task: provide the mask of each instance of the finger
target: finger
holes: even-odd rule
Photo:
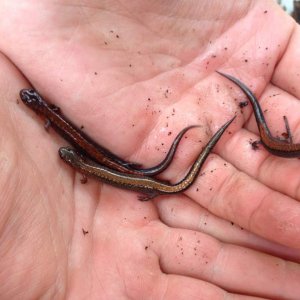
[[[300,224],[300,208],[298,202],[287,196],[272,190],[245,174],[239,171],[216,155],[210,155],[202,168],[201,173],[195,182],[185,193],[187,195],[202,206],[215,215],[234,223],[254,233],[263,237],[293,248],[300,248],[300,242],[299,232]],[[223,145],[222,151],[230,155],[233,149],[238,147],[240,140],[233,138]]]
[[[170,229],[163,239],[158,253],[162,270],[166,273],[171,274],[183,275],[207,281],[231,292],[250,295],[254,295],[267,298],[293,299],[297,299],[300,292],[299,279],[300,281],[300,266],[294,263],[285,261],[275,257],[242,247],[221,243],[206,235],[198,232],[186,230]]]
[[[252,296],[241,295],[230,293],[210,283],[192,278],[188,278],[183,276],[173,275],[167,275],[167,281],[166,288],[164,292],[164,299],[169,300],[174,300],[172,299],[181,300],[191,299],[196,300],[205,300],[209,299],[220,300],[247,300],[262,299],[264,298],[250,297]]]
[[[258,129],[253,112],[252,117],[246,127],[257,134],[256,135],[249,132],[240,131],[235,134],[235,139],[239,140],[239,145],[237,145],[229,152],[224,154],[224,158],[242,171],[258,179],[259,181],[273,189],[286,194],[299,200],[299,180],[297,175],[300,161],[296,159],[290,159],[278,157],[270,154],[261,144],[258,149],[253,149],[252,142],[259,140]],[[281,135],[286,131],[283,119],[284,115],[288,116],[289,121],[295,141],[299,140],[297,132],[294,128],[298,118],[296,112],[300,110],[300,102],[294,97],[280,89],[269,84],[259,100],[268,125],[274,137],[284,138]],[[238,100],[236,101],[241,101],[245,99],[245,95],[239,91],[233,90],[224,96],[229,102],[231,97]],[[242,109],[243,116],[248,113],[248,109]]]
[[[155,203],[158,209],[160,221],[161,220],[170,227],[175,228],[182,228],[201,232],[213,237],[220,241],[253,249],[289,260],[296,262],[300,262],[300,255],[299,250],[294,249],[272,242],[252,233],[245,229],[233,223],[218,217],[214,215],[194,201],[184,196],[179,196],[177,197],[169,197],[167,201],[156,200]]]
[[[204,166],[205,176],[202,176],[187,193],[191,197],[214,214],[237,224],[242,227],[263,237],[272,240],[290,247],[299,248],[300,244],[299,230],[300,226],[300,210],[299,203],[293,199],[268,188],[247,175],[238,171],[228,164],[224,165],[224,161],[216,159],[210,161],[209,165]],[[225,152],[230,152],[240,141],[232,139],[228,142],[232,145],[227,145],[223,148]],[[197,190],[201,192],[201,198],[199,192],[197,196]],[[208,171],[213,169],[213,173]]]
[[[300,183],[297,175],[300,167],[300,162],[298,158],[291,159],[283,158],[272,155],[265,150],[262,145],[259,145],[259,149],[254,150],[251,144],[254,141],[258,141],[260,137],[245,130],[241,130],[235,134],[231,142],[232,150],[223,152],[223,158],[244,173],[254,178],[274,191],[284,194],[299,201],[300,200],[299,187]]]
[[[299,59],[299,54],[300,32],[299,25],[295,24],[293,33],[290,39],[288,46],[285,50],[284,54],[281,58],[276,68],[272,77],[272,83],[280,88],[285,91],[299,99],[300,98],[299,77],[300,76],[299,71],[300,64]]]

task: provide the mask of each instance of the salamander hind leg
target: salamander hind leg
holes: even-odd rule
[[[290,128],[287,117],[285,116],[283,116],[283,117],[285,124],[287,137],[283,140],[286,140],[287,143],[292,144],[293,144],[293,140]]]
[[[157,196],[160,195],[157,191],[148,191],[150,192],[145,192],[145,193],[138,196],[138,200],[141,201],[147,201],[151,200]]]

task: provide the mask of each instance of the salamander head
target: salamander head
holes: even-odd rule
[[[76,166],[77,166],[83,161],[80,155],[80,154],[77,153],[76,150],[70,147],[61,147],[59,150],[59,154],[61,159],[68,164],[76,168]]]
[[[33,89],[22,89],[19,94],[21,99],[25,104],[30,106],[31,105],[40,105],[44,103],[44,102],[38,93]]]

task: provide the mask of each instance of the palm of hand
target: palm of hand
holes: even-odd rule
[[[55,7],[49,3],[38,10],[31,4],[21,7],[3,7],[1,11],[23,25],[13,29],[15,35],[10,35],[4,21],[0,25],[1,34],[7,38],[0,45],[3,52],[19,68],[20,72],[3,56],[2,61],[1,118],[1,172],[0,185],[2,193],[1,230],[1,266],[4,285],[0,290],[2,298],[13,298],[20,293],[26,298],[52,297],[119,299],[159,299],[163,296],[167,299],[222,299],[225,290],[242,294],[296,299],[299,292],[300,267],[292,263],[283,264],[285,258],[299,262],[299,253],[289,247],[300,248],[298,232],[300,209],[297,203],[297,161],[272,157],[264,151],[253,153],[248,142],[257,130],[252,117],[243,129],[232,126],[233,135],[226,134],[215,149],[218,156],[211,155],[203,169],[205,173],[185,195],[167,196],[145,203],[138,202],[135,194],[89,180],[88,186],[79,184],[79,176],[60,162],[56,150],[65,142],[52,132],[47,134],[35,114],[15,102],[17,91],[27,86],[21,73],[40,91],[80,124],[97,140],[124,157],[152,165],[163,157],[161,140],[170,143],[174,134],[187,125],[200,123],[204,128],[191,131],[180,147],[178,155],[164,177],[174,181],[180,179],[199,150],[211,136],[207,128],[214,132],[237,111],[237,105],[232,99],[238,94],[234,89],[227,95],[230,85],[216,75],[207,76],[215,70],[243,65],[256,92],[268,95],[280,92],[284,100],[273,116],[283,115],[286,109],[300,105],[292,98],[300,95],[287,82],[293,83],[298,78],[285,79],[284,71],[293,53],[293,38],[285,51],[294,24],[287,19],[268,44],[268,36],[281,15],[270,3],[261,0],[242,18],[245,7],[228,12],[221,25],[203,25],[191,20],[201,19],[201,10],[193,12],[188,3],[174,14],[178,21],[166,18],[168,10],[163,7],[118,7],[114,10],[76,7]],[[204,12],[213,20],[217,8],[210,6]],[[265,85],[274,71],[272,81],[277,86]],[[236,39],[237,34],[244,29],[246,34]],[[216,38],[209,42],[207,31]],[[285,292],[280,289],[281,283],[286,286]],[[27,283],[33,284],[34,288],[28,289]],[[143,19],[142,11],[149,11]],[[263,24],[253,23],[259,18]],[[275,256],[264,255],[263,251]]]

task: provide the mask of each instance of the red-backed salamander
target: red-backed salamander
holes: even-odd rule
[[[38,92],[32,89],[22,89],[20,92],[20,98],[25,104],[46,119],[46,124],[47,126],[51,125],[57,132],[77,149],[88,156],[95,161],[106,166],[119,171],[130,174],[153,176],[165,170],[170,164],[173,158],[179,143],[185,133],[190,129],[199,126],[189,126],[180,131],[174,140],[164,160],[157,165],[153,167],[145,169],[137,169],[137,165],[123,160],[102,146],[96,143],[78,128],[61,113],[58,107],[48,104],[41,96]]]
[[[223,125],[213,136],[203,149],[198,157],[195,161],[185,177],[177,183],[173,184],[169,184],[150,177],[129,174],[125,174],[97,164],[93,162],[81,155],[75,150],[69,147],[63,147],[59,149],[59,155],[66,163],[85,175],[91,176],[101,181],[122,188],[137,191],[144,193],[145,195],[139,197],[140,200],[145,201],[153,198],[161,194],[172,194],[184,191],[192,185],[200,171],[200,170],[206,159],[218,141],[227,128],[235,118],[235,116]]]
[[[261,108],[257,99],[252,91],[243,83],[239,80],[232,76],[218,71],[215,71],[219,74],[225,77],[237,85],[246,95],[252,105],[256,121],[260,134],[261,142],[266,149],[272,154],[282,157],[289,158],[293,158],[300,157],[300,143],[293,143],[292,139],[292,135],[289,127],[287,117],[283,116],[288,137],[286,139],[282,139],[273,137],[267,125]]]

